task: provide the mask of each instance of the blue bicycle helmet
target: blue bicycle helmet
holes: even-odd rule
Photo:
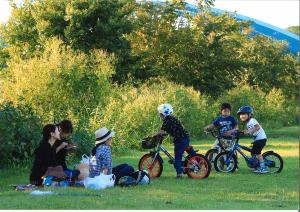
[[[244,114],[249,114],[253,115],[253,108],[250,106],[242,106],[242,108],[241,106],[237,112],[237,115]]]

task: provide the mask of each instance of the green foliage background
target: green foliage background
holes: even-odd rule
[[[157,130],[161,124],[155,110],[159,104],[167,102],[175,107],[175,115],[179,117],[194,139],[203,136],[201,129],[219,115],[219,105],[225,101],[232,103],[234,115],[239,106],[247,104],[254,106],[256,119],[266,128],[273,128],[297,124],[298,102],[299,64],[297,56],[288,53],[286,43],[276,41],[259,35],[252,37],[248,36],[252,30],[248,22],[237,21],[228,14],[217,16],[209,12],[209,8],[214,2],[210,0],[204,1],[199,6],[202,12],[193,16],[183,11],[185,5],[183,1],[169,1],[164,5],[155,5],[150,2],[144,2],[137,4],[133,1],[117,0],[108,1],[100,0],[38,0],[34,2],[27,0],[19,6],[12,1],[12,15],[6,24],[0,25],[0,100],[1,112],[0,126],[3,132],[0,150],[9,155],[4,161],[20,161],[30,157],[33,149],[39,141],[42,124],[57,122],[63,119],[71,119],[75,126],[73,138],[79,145],[78,154],[89,153],[93,145],[94,130],[105,126],[116,131],[115,151],[120,152],[139,148],[139,140]]]

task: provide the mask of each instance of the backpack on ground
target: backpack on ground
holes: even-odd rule
[[[150,184],[150,177],[146,171],[140,170],[139,170],[127,176],[124,176],[119,179],[119,185],[124,187],[138,185],[146,185]]]

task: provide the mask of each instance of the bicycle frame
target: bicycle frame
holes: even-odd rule
[[[153,162],[157,159],[158,155],[160,158],[160,151],[161,151],[170,159],[169,162],[171,164],[175,164],[175,159],[167,150],[167,149],[162,146],[162,142],[159,142],[159,143],[156,149],[153,153],[155,153],[155,154],[152,161],[151,162],[152,165],[154,165]],[[183,154],[183,158],[186,159],[188,158]],[[187,167],[183,167],[181,168],[185,168]],[[193,164],[196,165],[198,164]]]
[[[228,164],[229,164],[231,159],[232,159],[233,156],[236,151],[241,155],[242,155],[246,162],[249,167],[254,168],[255,168],[256,164],[251,160],[252,158],[246,155],[242,150],[242,149],[248,152],[249,152],[253,151],[249,148],[245,146],[243,146],[239,144],[238,143],[239,139],[236,139],[236,142],[230,152],[230,154],[228,158],[226,159],[225,163]]]
[[[157,148],[155,156],[154,155],[154,159],[155,161],[157,154],[158,156],[161,150],[170,160],[174,162],[175,160],[175,158],[163,147],[160,143]]]

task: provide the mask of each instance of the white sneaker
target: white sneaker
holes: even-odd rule
[[[264,174],[268,173],[268,170],[265,168],[259,168],[253,172],[256,172],[254,173]]]

